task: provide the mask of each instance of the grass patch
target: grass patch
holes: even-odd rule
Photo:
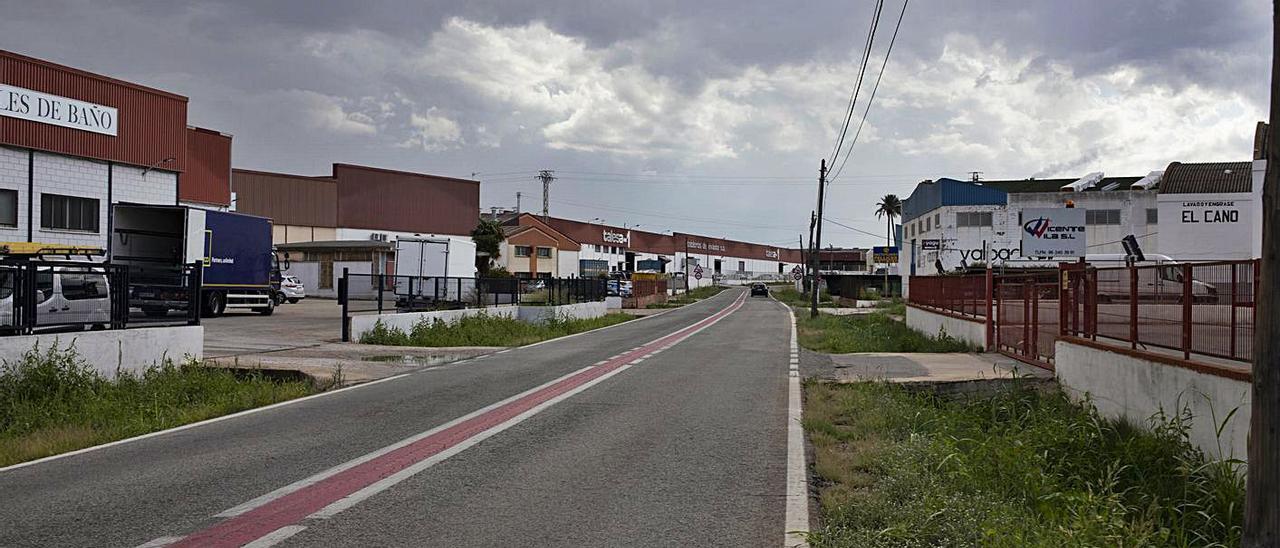
[[[19,360],[0,364],[0,467],[182,425],[303,396],[316,391],[309,382],[276,382],[252,371],[240,372],[204,367],[195,363],[176,365],[170,361],[149,367],[140,373],[121,372],[113,379],[107,379],[84,362],[73,347],[62,349],[51,347],[45,350],[32,349]]]
[[[879,301],[876,305],[877,309],[889,315],[901,318],[905,318],[906,311],[906,306],[904,302],[901,298],[894,298],[892,299]]]
[[[668,299],[666,303],[651,303],[645,308],[654,309],[676,308],[683,306],[714,296],[727,289],[726,287],[718,286],[703,286],[691,290],[686,293],[681,293]]]
[[[1245,490],[1239,462],[1209,461],[1188,442],[1189,417],[1153,417],[1151,430],[1100,418],[1095,411],[1074,405],[1061,392],[1014,389],[995,396],[952,399],[909,393],[899,387],[876,383],[840,384],[807,382],[804,425],[813,444],[823,526],[809,536],[814,547],[986,546],[1029,547],[1086,546],[1239,546]]]
[[[775,288],[771,287],[771,295],[776,299],[786,304],[794,307],[807,309],[811,305],[810,297],[806,294],[796,290],[793,286],[787,286]],[[838,306],[833,300],[831,296],[826,290],[821,290],[819,296],[819,306],[830,307]]]
[[[824,353],[879,352],[966,352],[974,350],[971,346],[942,332],[933,337],[915,330],[881,312],[855,315],[842,315],[820,314],[815,318],[811,318],[806,311],[796,311],[799,344],[805,348]]]
[[[519,346],[621,323],[634,318],[629,314],[613,313],[601,317],[588,319],[569,319],[555,318],[544,322],[532,323],[506,317],[483,314],[463,317],[448,323],[440,319],[420,320],[407,332],[398,328],[386,326],[380,321],[369,331],[362,335],[359,342],[366,344],[430,347],[478,346]]]

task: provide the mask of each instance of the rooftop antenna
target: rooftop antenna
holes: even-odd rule
[[[972,171],[968,173],[971,175],[971,181],[976,183],[981,181],[981,175],[984,173],[980,171]]]

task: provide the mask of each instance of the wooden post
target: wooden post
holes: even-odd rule
[[[1280,51],[1280,13],[1273,4],[1273,56],[1269,136],[1265,147],[1266,169],[1263,192],[1263,229],[1260,274],[1260,283],[1255,285],[1255,337],[1253,355],[1251,417],[1248,450],[1247,487],[1242,545],[1246,548],[1280,545],[1280,423],[1280,349],[1280,292],[1274,288],[1280,274],[1280,236],[1275,229],[1280,221],[1278,195],[1280,180],[1280,142],[1277,138],[1276,127],[1280,120],[1280,59],[1274,52]]]

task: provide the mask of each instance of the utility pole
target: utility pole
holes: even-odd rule
[[[806,291],[812,291],[813,277],[816,271],[813,269],[814,241],[814,232],[817,220],[816,214],[816,210],[811,210],[811,218],[809,230],[809,235],[805,266],[805,277]]]
[[[516,196],[517,200],[516,201],[516,211],[517,217],[521,212],[521,201],[522,193],[517,191]]]
[[[816,238],[814,241],[815,249],[820,249],[821,241],[823,214],[824,196],[827,168],[826,160],[822,159],[820,166],[820,172],[818,180],[818,204],[817,213],[815,221],[816,229]],[[814,256],[813,261],[813,282],[811,285],[811,318],[816,318],[818,314],[819,288],[819,281],[820,275],[818,262],[816,257],[817,253],[810,253]]]
[[[1277,138],[1277,124],[1280,120],[1280,63],[1275,52],[1280,50],[1280,4],[1273,2],[1273,54],[1269,124],[1265,147],[1266,168],[1263,192],[1263,235],[1260,265],[1260,281],[1255,285],[1257,294],[1252,376],[1251,416],[1249,436],[1245,510],[1242,546],[1249,548],[1277,546],[1280,542],[1280,419],[1280,360],[1280,301],[1280,293],[1275,286],[1280,280],[1280,194],[1280,142]]]
[[[801,281],[801,287],[808,283],[808,265],[809,267],[804,241],[804,235],[800,234],[798,237],[799,244],[799,248],[801,255],[801,262],[803,265],[803,271]]]
[[[544,223],[548,221],[549,213],[549,191],[551,182],[555,180],[554,171],[552,170],[541,170],[537,177],[542,183],[543,192],[542,190],[543,199],[542,214]]]

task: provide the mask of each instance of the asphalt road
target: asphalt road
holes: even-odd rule
[[[143,544],[238,545],[254,539],[286,546],[394,545],[485,546],[778,546],[783,542],[787,460],[788,314],[773,300],[742,298],[733,290],[694,305],[616,327],[420,372],[251,414],[0,473],[0,546],[137,546]]]

